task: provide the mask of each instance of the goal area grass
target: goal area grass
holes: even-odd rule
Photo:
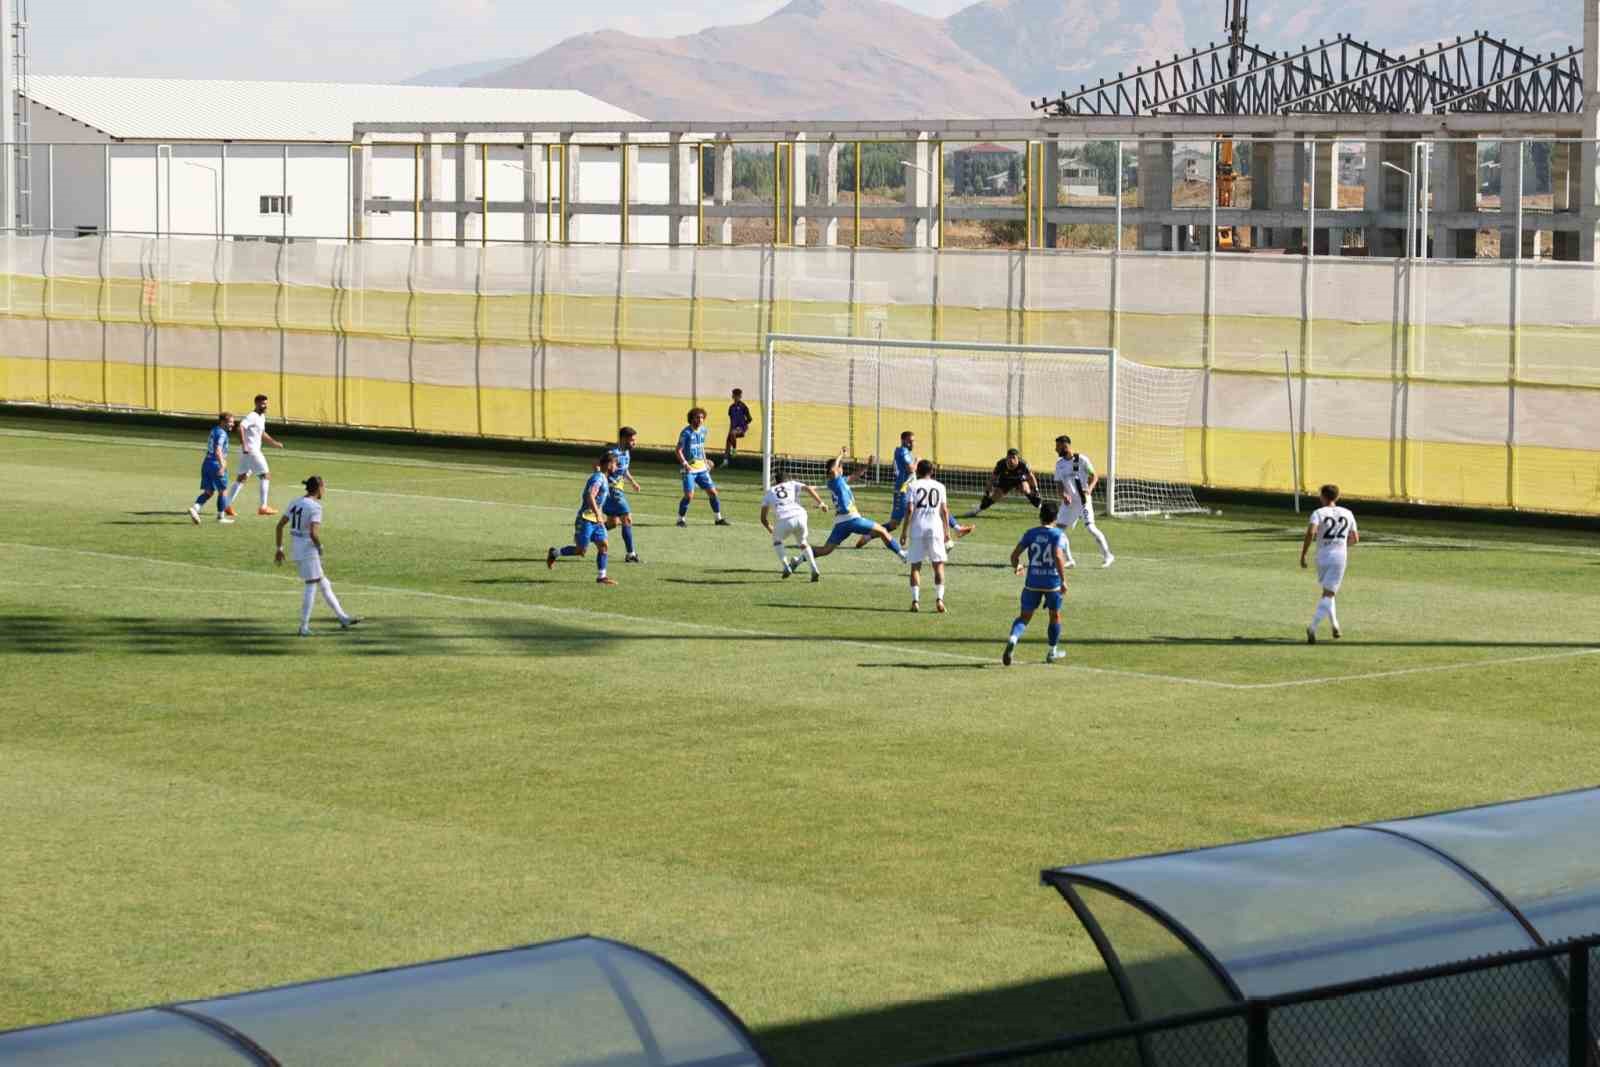
[[[880,546],[825,557],[822,582],[781,578],[759,523],[758,454],[717,477],[732,526],[715,528],[702,493],[677,529],[678,472],[648,459],[635,464],[638,566],[610,556],[616,588],[596,587],[592,557],[545,568],[546,547],[568,541],[589,461],[520,447],[466,451],[324,437],[274,423],[273,504],[284,507],[309,473],[326,477],[325,569],[345,607],[367,621],[342,633],[319,602],[310,639],[297,638],[300,581],[272,563],[273,519],[256,517],[248,485],[236,525],[190,524],[205,431],[0,415],[0,884],[0,1029],[588,932],[630,941],[681,964],[745,1018],[777,1064],[888,1064],[1120,1021],[1098,955],[1061,900],[1037,881],[1040,868],[1385,818],[1593,784],[1600,680],[1600,549],[1591,533],[1364,514],[1339,607],[1344,639],[1304,644],[1317,584],[1296,562],[1303,518],[1286,509],[1225,508],[1223,515],[1101,521],[1117,560],[1103,571],[1091,539],[1074,530],[1063,664],[1044,664],[1044,617],[1036,618],[1009,670],[998,662],[1021,586],[1006,562],[1031,513],[1002,503],[951,553],[947,615],[909,613],[905,569]],[[866,489],[862,511],[885,518],[888,495]],[[831,520],[812,512],[818,543]]]

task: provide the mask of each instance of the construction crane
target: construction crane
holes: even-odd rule
[[[1225,0],[1225,28],[1228,34],[1229,51],[1227,72],[1230,79],[1236,79],[1240,71],[1245,47],[1248,19],[1248,0]],[[1234,207],[1234,193],[1237,174],[1234,164],[1235,145],[1230,135],[1225,134],[1219,139],[1215,178],[1217,207],[1225,208]],[[1233,226],[1218,226],[1215,236],[1216,248],[1220,250],[1236,250],[1240,247],[1237,234]],[[1237,81],[1229,80],[1225,87],[1225,112],[1231,115],[1239,113]]]

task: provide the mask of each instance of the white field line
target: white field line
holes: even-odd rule
[[[1242,691],[1279,689],[1545,661],[1600,654],[1600,647],[1510,658],[1484,659],[1360,674],[1348,674],[1264,683],[1240,683],[1117,669],[1069,665],[1068,670],[1218,689]],[[345,588],[364,592],[481,605],[504,609],[539,612],[629,624],[668,624],[676,628],[764,639],[793,637],[782,632],[753,630],[634,615],[363,584],[349,583]],[[258,578],[276,577],[235,568],[71,548],[0,541],[0,547],[28,549],[131,562],[180,567]],[[881,644],[844,638],[826,638],[827,643],[876,651],[935,657],[992,665],[994,658],[930,649]],[[297,577],[286,575],[279,580],[299,582]]]

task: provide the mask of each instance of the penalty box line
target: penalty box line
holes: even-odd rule
[[[1241,683],[1147,672],[1069,664],[1067,670],[1233,691],[1255,691],[1293,688],[1334,683],[1373,680],[1421,674],[1539,662],[1600,654],[1600,647],[1508,658],[1475,660],[1358,674],[1346,674],[1264,683]],[[345,585],[347,589],[396,596],[405,596],[585,618],[628,624],[651,624],[759,639],[794,638],[790,634],[578,608],[536,604],[352,582]],[[0,542],[0,547],[21,548],[122,561],[181,567],[287,582],[299,579],[221,566],[55,546],[44,546],[21,542]],[[845,638],[822,638],[827,643],[870,650],[952,659],[981,664],[993,664],[993,658],[945,651],[875,643]]]

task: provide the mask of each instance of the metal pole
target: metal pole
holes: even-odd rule
[[[287,233],[290,201],[287,187],[288,175],[289,145],[285,142],[282,147],[282,193],[281,236],[283,243],[287,243]]]
[[[774,380],[775,373],[774,342],[769,336],[765,346],[761,384],[762,391],[763,445],[763,485],[770,485],[772,478],[773,444],[774,440],[773,412]]]
[[[1110,321],[1108,335],[1110,346],[1117,347],[1120,343],[1120,261],[1123,237],[1123,158],[1124,144],[1120,140],[1116,142],[1115,189],[1115,237],[1111,270],[1111,280]]]
[[[1308,209],[1307,250],[1308,259],[1315,255],[1316,209],[1317,187],[1316,179],[1318,166],[1316,138],[1312,137],[1310,143],[1309,189],[1310,193]],[[1335,176],[1337,173],[1337,159],[1334,163]]]
[[[1300,509],[1299,500],[1300,476],[1296,435],[1297,431],[1294,408],[1293,379],[1289,350],[1283,350],[1285,373],[1286,394],[1288,407],[1289,439],[1291,458],[1291,476],[1293,492],[1294,512],[1299,515]]]
[[[218,203],[218,239],[223,240],[226,232],[226,174],[227,144],[223,143],[219,147]]]
[[[55,144],[47,144],[47,188],[48,206],[47,221],[48,231],[53,234],[55,229],[54,168],[54,154]]]
[[[875,414],[874,445],[873,455],[882,456],[882,340],[883,324],[879,321],[875,326],[875,332],[879,343],[875,350],[874,368],[875,372],[875,398],[874,402]]]
[[[479,146],[481,170],[480,189],[482,205],[480,243],[480,247],[486,247],[488,242],[489,202],[488,190],[489,180],[489,144],[485,142]]]
[[[1106,469],[1106,513],[1111,516],[1116,516],[1117,460],[1117,425],[1118,357],[1117,350],[1112,348],[1108,357],[1108,435]]]

